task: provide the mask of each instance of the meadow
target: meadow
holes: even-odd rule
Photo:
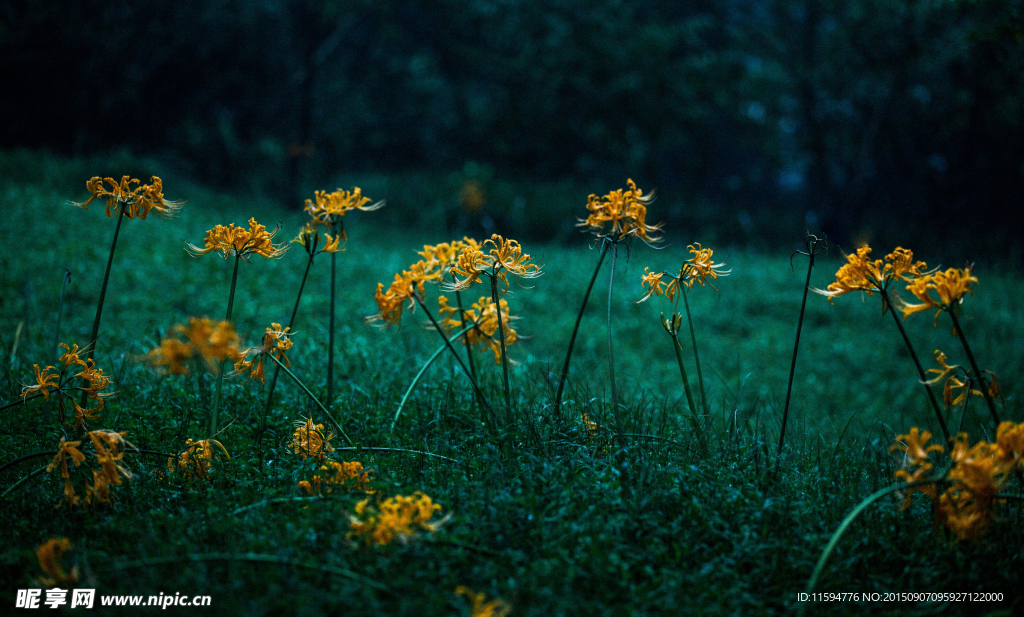
[[[70,540],[63,567],[100,594],[199,594],[211,596],[216,614],[470,615],[474,607],[460,586],[501,601],[513,615],[838,614],[1014,614],[1024,609],[1019,590],[1024,557],[1019,475],[1004,478],[1008,501],[998,503],[991,523],[978,538],[960,539],[937,522],[932,502],[919,494],[903,509],[903,494],[890,494],[863,510],[838,541],[812,591],[820,593],[998,592],[1003,602],[895,601],[797,602],[834,532],[866,496],[897,483],[905,453],[890,448],[914,426],[941,435],[907,349],[877,295],[807,299],[783,452],[776,456],[808,258],[732,245],[710,246],[732,272],[688,293],[707,401],[694,430],[673,346],[659,319],[674,309],[663,297],[643,298],[643,269],[677,271],[701,233],[668,228],[662,249],[636,242],[618,255],[611,309],[619,415],[612,408],[608,371],[608,271],[605,263],[584,313],[561,408],[552,404],[566,347],[599,251],[591,233],[560,244],[522,244],[543,275],[511,286],[507,298],[519,340],[509,347],[512,420],[497,434],[486,427],[467,378],[446,352],[427,370],[397,418],[395,412],[414,376],[442,343],[421,309],[406,309],[399,325],[370,324],[376,287],[416,261],[424,245],[453,241],[439,228],[375,225],[376,212],[352,212],[344,222],[349,241],[337,255],[336,330],[333,399],[328,400],[325,369],[329,332],[330,254],[318,255],[309,271],[287,355],[294,373],[331,411],[355,446],[335,435],[330,460],[359,462],[371,472],[372,504],[395,495],[429,494],[441,525],[380,546],[353,535],[352,519],[367,492],[353,488],[312,497],[298,484],[311,479],[323,463],[291,448],[296,423],[310,418],[332,430],[313,398],[282,374],[263,431],[259,432],[267,388],[242,376],[225,375],[216,439],[231,457],[216,455],[198,478],[167,462],[185,451],[184,439],[204,440],[216,376],[155,371],[147,355],[191,317],[223,318],[234,260],[185,252],[215,226],[253,219],[279,232],[274,244],[290,241],[310,217],[260,200],[211,190],[137,159],[64,160],[30,153],[2,153],[0,287],[0,606],[14,606],[16,590],[41,586],[37,548],[52,537]],[[120,464],[132,475],[92,508],[62,505],[63,477],[43,471],[62,439],[79,440],[83,432],[41,400],[13,405],[33,382],[33,365],[57,365],[57,343],[87,344],[115,224],[98,199],[85,210],[66,204],[87,199],[89,177],[162,177],[165,197],[188,200],[177,218],[124,220],[112,266],[95,360],[116,392],[88,427],[127,433]],[[986,265],[962,306],[961,323],[980,366],[999,377],[998,409],[1003,420],[1020,421],[1023,325],[1019,305],[1024,283],[1017,274]],[[281,258],[241,262],[231,318],[243,347],[258,346],[268,325],[288,323],[307,258],[295,243]],[[906,319],[905,328],[925,368],[938,368],[932,350],[942,349],[955,364],[969,364],[946,316],[929,311]],[[943,412],[951,430],[995,443],[995,427],[980,393]],[[475,355],[481,389],[500,415],[504,413],[502,366],[483,348]],[[825,289],[846,260],[836,247],[816,259],[810,286]],[[688,336],[680,336],[692,385],[697,378]],[[425,302],[436,316],[438,287],[428,283]],[[461,293],[472,301],[488,292],[486,283]],[[70,471],[79,483],[93,463],[90,450],[90,460]],[[934,268],[942,256],[914,254]],[[896,247],[876,247],[876,259]],[[659,220],[655,201],[647,222]]]

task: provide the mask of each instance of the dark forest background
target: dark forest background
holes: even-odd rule
[[[387,188],[390,215],[395,222],[444,214],[473,183],[486,193],[489,216],[527,236],[556,240],[571,232],[563,213],[582,214],[587,192],[603,193],[624,186],[627,176],[660,194],[651,217],[676,226],[713,225],[720,240],[798,241],[804,230],[823,230],[848,249],[866,239],[885,252],[898,244],[945,248],[944,254],[1021,266],[1024,174],[1024,53],[1021,0],[936,1],[892,0],[635,0],[352,0],[341,2],[291,0],[5,1],[0,2],[0,58],[4,87],[0,147],[41,149],[77,157],[122,149],[162,160],[201,181],[230,190],[255,190],[293,208],[316,190],[364,173],[421,179],[410,189]],[[582,187],[531,193],[502,187]]]

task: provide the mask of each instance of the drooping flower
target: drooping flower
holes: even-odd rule
[[[977,278],[972,275],[972,267],[964,269],[950,268],[943,272],[935,272],[924,275],[912,280],[906,288],[922,303],[918,304],[903,303],[902,310],[905,318],[916,313],[932,309],[936,309],[934,322],[937,326],[938,315],[944,310],[950,311],[962,303],[967,293],[973,294],[970,284],[979,282]],[[932,296],[930,292],[935,292],[936,298]]]
[[[220,252],[223,258],[227,259],[230,254],[247,261],[249,255],[260,255],[266,258],[279,258],[288,250],[288,245],[273,245],[273,238],[278,232],[278,228],[271,232],[267,232],[266,227],[258,223],[253,217],[248,220],[249,228],[236,227],[233,223],[228,226],[217,225],[208,231],[202,248],[187,242],[189,253],[196,257],[215,251]]]
[[[167,463],[169,472],[173,473],[176,468],[188,478],[194,478],[205,479],[210,473],[215,456],[214,445],[230,460],[230,455],[221,442],[211,439],[195,441],[189,438],[186,442],[186,448],[178,455],[177,459],[168,459]]]
[[[653,200],[654,194],[643,195],[642,191],[638,189],[632,179],[628,179],[629,189],[613,191],[601,198],[593,194],[588,197],[587,209],[591,212],[587,219],[580,221],[577,226],[586,227],[598,235],[604,234],[605,225],[611,225],[607,235],[616,241],[631,237],[638,237],[649,243],[659,242],[660,238],[649,235],[661,230],[662,224],[652,225],[646,224],[647,207]]]
[[[76,565],[70,572],[65,571],[62,562],[63,554],[73,547],[67,538],[51,538],[39,546],[36,551],[36,556],[43,571],[48,575],[37,579],[40,584],[47,588],[58,587],[70,588],[79,581],[79,571]]]
[[[936,377],[925,382],[929,385],[933,385],[946,378],[943,391],[944,403],[949,406],[959,405],[966,398],[969,393],[980,396],[984,394],[972,386],[975,381],[971,376],[970,371],[959,366],[948,364],[946,355],[939,350],[935,350],[935,359],[942,369],[927,369],[928,373],[937,373]],[[991,377],[991,381],[988,385],[989,395],[993,397],[999,395],[999,387],[997,377],[990,371],[983,371]],[[960,375],[946,376],[956,371],[960,371]]]
[[[284,353],[293,347],[293,343],[290,339],[289,328],[282,328],[279,323],[272,323],[271,327],[267,328],[263,338],[261,346],[251,348],[239,354],[235,366],[235,373],[240,374],[249,371],[248,379],[257,378],[261,383],[265,383],[264,360],[267,355],[271,355],[287,367],[291,365]]]
[[[124,217],[146,219],[151,211],[164,216],[172,216],[182,209],[185,201],[169,201],[164,198],[161,179],[154,176],[149,184],[139,186],[133,189],[131,185],[139,185],[140,181],[124,175],[119,184],[111,178],[104,179],[111,186],[107,190],[103,185],[104,180],[96,176],[86,182],[86,187],[93,195],[84,203],[70,202],[70,204],[87,210],[90,203],[97,198],[106,200],[106,217],[115,216],[118,208],[124,206]]]
[[[362,500],[355,507],[356,516],[350,516],[351,530],[348,536],[361,538],[366,544],[386,545],[397,539],[404,542],[412,538],[418,529],[434,533],[448,518],[433,522],[434,513],[440,511],[441,505],[432,502],[431,498],[419,491],[410,496],[397,495],[380,502],[375,508],[371,508],[369,499]]]
[[[463,595],[471,602],[472,606],[470,617],[506,617],[509,613],[511,609],[504,601],[499,598],[492,599],[491,601],[486,601],[486,595],[482,592],[478,593],[465,586],[458,586],[455,590],[455,594],[459,595]]]
[[[323,432],[323,424],[314,425],[311,418],[303,422],[296,422],[290,445],[291,449],[303,459],[312,458],[322,462],[325,457],[334,450],[330,443],[335,434],[331,433],[325,436]]]
[[[370,471],[364,470],[363,465],[357,461],[343,462],[329,461],[320,468],[318,474],[314,475],[311,481],[304,480],[299,482],[300,487],[312,496],[333,493],[334,489],[347,491],[358,490],[373,493],[370,489]]]
[[[67,458],[70,457],[75,467],[79,466],[85,459],[85,455],[77,448],[81,445],[81,441],[76,441],[68,442],[62,437],[56,453],[52,461],[46,469],[47,473],[60,466],[61,476],[65,480],[65,484],[63,493],[64,497],[64,503],[72,507],[78,504],[80,498],[76,494],[71,481],[70,472],[67,462]]]
[[[425,282],[436,279],[437,275],[426,270],[426,265],[423,261],[419,261],[400,273],[395,275],[394,280],[385,292],[383,283],[378,283],[375,298],[380,313],[366,318],[370,321],[382,321],[386,324],[399,324],[405,303],[407,302],[410,309],[416,304],[412,294],[417,293],[422,297],[425,293]]]

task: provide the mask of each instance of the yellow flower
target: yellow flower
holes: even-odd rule
[[[471,309],[463,311],[462,318],[456,318],[455,314],[459,312],[459,308],[450,306],[446,296],[439,296],[440,313],[446,316],[441,322],[442,327],[449,332],[462,329],[468,325],[474,326],[465,335],[470,344],[480,344],[489,347],[495,356],[495,364],[501,364],[501,341],[495,338],[498,334],[497,310],[491,297],[482,296],[473,304]],[[502,327],[504,331],[506,349],[517,342],[518,337],[510,322],[519,318],[510,315],[507,301],[501,298],[499,302],[501,311]]]
[[[85,455],[77,447],[81,445],[81,441],[68,442],[62,437],[56,453],[50,464],[46,469],[48,473],[59,466],[61,470],[61,476],[65,480],[64,495],[64,502],[71,506],[77,505],[79,498],[76,494],[70,478],[70,472],[67,463],[67,458],[70,457],[75,467],[79,466],[85,459]]]
[[[423,250],[418,253],[422,258],[424,266],[424,273],[428,276],[428,280],[435,280],[439,279],[449,272],[450,268],[458,263],[459,255],[466,251],[478,251],[482,248],[480,242],[465,236],[462,241],[456,240],[449,243],[443,243],[436,245],[425,245]]]
[[[486,595],[483,593],[477,593],[465,586],[460,586],[455,589],[455,594],[460,595],[464,595],[472,604],[472,611],[470,617],[504,617],[508,615],[511,609],[501,598],[497,598],[485,603]]]
[[[967,293],[974,294],[970,287],[971,283],[977,283],[978,279],[972,275],[972,268],[960,269],[951,268],[943,272],[934,272],[915,279],[905,288],[923,303],[915,304],[903,303],[902,310],[905,318],[915,313],[936,308],[935,321],[936,326],[939,313],[944,310],[952,310],[956,305],[961,304]],[[937,300],[931,296],[932,290],[937,296]]]
[[[695,282],[699,282],[703,288],[709,277],[715,281],[720,276],[727,276],[732,270],[722,270],[726,264],[714,264],[712,260],[713,250],[702,248],[701,244],[688,245],[688,249],[694,256],[685,262],[680,272],[680,279],[686,281],[687,286],[692,287]],[[713,288],[713,284],[708,283]]]
[[[417,530],[436,531],[448,518],[432,522],[433,514],[441,509],[440,505],[433,503],[430,497],[421,492],[417,492],[410,496],[397,495],[379,503],[375,511],[369,509],[369,499],[363,500],[356,505],[355,511],[358,516],[350,516],[351,530],[348,537],[361,537],[368,545],[372,544],[381,545],[388,544],[397,539],[404,542],[412,538]]]
[[[834,298],[854,292],[861,291],[870,297],[875,292],[885,292],[894,280],[910,281],[915,277],[925,274],[926,263],[922,261],[913,262],[913,255],[910,250],[899,247],[882,259],[872,261],[869,257],[872,249],[866,245],[859,248],[855,253],[846,256],[847,262],[838,270],[835,281],[824,290],[812,288],[811,291],[826,296],[830,303]]]
[[[303,422],[295,422],[296,429],[293,434],[290,448],[303,459],[311,457],[321,461],[330,453],[335,451],[329,442],[334,436],[333,432],[325,437],[323,433],[323,424],[314,425],[311,418]]]
[[[951,488],[939,497],[936,510],[937,520],[951,529],[956,535],[959,540],[977,539],[981,536],[991,523],[991,516],[990,505],[982,503],[974,499],[967,492],[955,490]]]
[[[320,467],[320,474],[314,475],[311,482],[303,480],[298,483],[300,487],[312,496],[321,495],[324,490],[329,494],[336,488],[343,489],[347,491],[356,490],[361,490],[368,493],[372,493],[369,487],[370,478],[369,471],[364,470],[363,465],[357,461],[345,462],[328,461],[325,465]]]
[[[255,378],[265,384],[264,361],[266,355],[271,354],[287,367],[291,365],[284,352],[292,348],[293,344],[289,337],[289,328],[282,329],[280,323],[272,323],[272,326],[266,329],[261,346],[248,349],[244,352],[240,352],[235,363],[235,372],[239,374],[249,371],[249,379]]]
[[[179,454],[177,459],[168,459],[168,470],[173,473],[176,467],[189,478],[206,478],[211,469],[215,453],[212,446],[216,446],[229,459],[230,455],[224,446],[219,441],[211,439],[195,441],[189,438],[186,442],[186,449]]]
[[[34,369],[36,385],[28,386],[23,386],[22,395],[23,399],[38,392],[48,401],[52,390],[57,390],[59,387],[59,378],[57,374],[50,374],[56,369],[52,366],[48,366],[40,372],[39,364],[33,364]]]
[[[311,221],[303,226],[299,233],[291,242],[300,244],[304,247],[307,253],[311,258],[320,253],[334,253],[340,251],[339,244],[341,238],[340,234],[333,237],[329,234],[324,232],[325,244],[321,247],[319,246],[320,238],[320,233],[315,223]]]
[[[943,395],[945,404],[949,406],[959,405],[970,393],[982,396],[982,391],[971,387],[973,381],[969,370],[963,369],[958,365],[949,365],[945,354],[939,350],[935,350],[936,361],[942,366],[942,370],[938,369],[927,369],[931,373],[937,373],[936,377],[925,382],[930,385],[934,385],[951,373],[957,370],[962,371],[962,377],[955,376],[949,377],[944,384]],[[983,371],[989,374],[992,379],[989,385],[989,396],[997,396],[999,392],[998,382],[994,374],[989,371]]]
[[[504,238],[496,233],[484,242],[479,250],[468,246],[460,253],[456,264],[450,267],[450,272],[455,278],[453,283],[442,285],[443,290],[463,290],[480,281],[480,276],[484,275],[502,282],[502,295],[508,290],[507,274],[511,274],[519,278],[530,279],[538,277],[542,274],[540,267],[530,262],[530,255],[524,255],[518,241]],[[486,254],[482,251],[489,245],[493,247]],[[465,277],[461,282],[459,276]]]
[[[925,443],[931,439],[932,434],[926,430],[921,433],[917,427],[912,427],[909,433],[904,435],[898,435],[896,439],[898,443],[890,446],[890,451],[899,450],[905,453],[906,457],[911,465],[917,465],[927,461],[928,455],[932,452],[944,452],[945,450],[943,446],[936,444],[925,446]]]
[[[384,199],[368,206],[371,200],[363,196],[359,187],[355,187],[350,191],[344,191],[338,188],[335,192],[315,191],[315,200],[305,200],[305,212],[311,216],[315,225],[335,226],[347,212],[354,209],[364,211],[373,211],[379,209],[385,205]],[[348,240],[343,228],[338,230],[338,234],[342,240]]]
[[[188,242],[188,251],[194,256],[199,256],[215,251],[221,252],[223,258],[227,259],[229,255],[235,255],[247,261],[249,255],[254,254],[260,255],[266,258],[279,258],[288,250],[286,245],[275,246],[272,242],[278,230],[267,232],[266,227],[258,223],[254,218],[249,218],[249,230],[231,224],[227,227],[218,224],[207,232],[203,249]]]
[[[999,455],[1003,460],[1014,461],[1019,466],[1024,465],[1024,423],[1014,424],[1008,421],[1003,421],[999,426],[997,430],[997,444],[999,448]]]
[[[582,421],[587,434],[588,441],[594,439],[597,435],[599,427],[597,423],[591,419],[589,415],[584,412],[581,416],[581,421]]]
[[[166,366],[169,373],[178,375],[187,373],[188,369],[185,362],[193,356],[193,348],[189,345],[177,339],[164,339],[159,347],[153,349],[148,352],[147,356],[150,362],[156,367],[161,367]]]
[[[98,198],[106,200],[106,216],[111,217],[116,214],[115,204],[119,207],[124,206],[124,217],[146,219],[151,210],[155,210],[159,215],[170,216],[176,214],[186,202],[180,201],[169,201],[163,198],[162,179],[153,176],[149,185],[142,185],[132,189],[133,184],[140,184],[139,180],[124,176],[119,184],[111,178],[104,179],[110,186],[109,190],[103,187],[104,180],[96,176],[86,182],[86,187],[93,195],[85,203],[68,202],[87,211],[89,203]]]
[[[70,573],[65,571],[61,562],[63,554],[73,546],[67,538],[51,538],[37,548],[36,555],[42,569],[49,577],[39,577],[38,582],[47,588],[58,587],[64,587],[69,588],[77,583],[79,579],[79,572],[77,566],[73,568]]]
[[[617,241],[632,236],[638,237],[649,243],[657,242],[661,238],[649,234],[659,231],[663,225],[647,225],[645,221],[648,206],[654,198],[653,192],[645,196],[630,178],[627,182],[629,186],[628,190],[619,189],[611,192],[602,198],[592,194],[588,198],[587,208],[591,213],[586,220],[581,220],[577,226],[589,228],[597,234],[602,234],[606,225],[611,224],[608,236]]]
[[[401,318],[404,303],[408,301],[410,309],[416,304],[412,294],[417,293],[422,297],[425,293],[425,282],[436,278],[435,274],[427,272],[425,263],[420,261],[395,276],[389,288],[385,292],[383,283],[378,283],[375,299],[378,307],[379,313],[368,318],[371,321],[383,321],[387,324],[398,324]]]

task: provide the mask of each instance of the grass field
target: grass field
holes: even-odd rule
[[[320,467],[289,450],[294,421],[322,414],[300,388],[282,376],[268,420],[271,430],[257,445],[254,435],[266,397],[256,382],[226,377],[219,436],[232,459],[218,459],[208,480],[168,475],[166,458],[127,451],[122,463],[135,477],[112,490],[113,502],[90,510],[60,507],[63,481],[57,472],[34,476],[3,495],[0,516],[0,606],[14,607],[17,589],[40,586],[36,548],[50,537],[67,537],[74,546],[64,558],[98,594],[211,595],[210,614],[470,615],[470,602],[453,592],[461,585],[505,600],[513,615],[766,615],[793,612],[832,533],[864,497],[893,483],[903,455],[888,448],[913,426],[939,430],[904,343],[876,297],[808,298],[784,453],[775,459],[807,259],[728,246],[712,246],[733,273],[689,294],[707,394],[707,457],[699,452],[672,345],[658,318],[673,309],[662,297],[640,303],[643,268],[677,270],[701,234],[669,229],[669,245],[658,251],[638,243],[616,263],[612,315],[616,375],[627,447],[619,448],[610,400],[607,351],[608,265],[604,266],[586,310],[560,417],[551,404],[566,345],[598,253],[582,233],[571,245],[524,245],[544,274],[507,296],[520,341],[509,349],[515,423],[502,445],[482,426],[469,383],[445,353],[428,371],[391,430],[400,397],[441,340],[418,308],[394,328],[370,325],[376,286],[415,261],[422,246],[452,240],[435,230],[375,226],[375,213],[356,212],[347,223],[348,245],[338,256],[337,329],[334,401],[325,401],[330,257],[318,256],[306,285],[288,356],[298,377],[327,404],[357,446],[394,450],[335,451],[334,460],[357,460],[372,471],[378,497],[425,492],[450,517],[440,529],[405,542],[373,547],[348,537],[359,491],[310,500],[298,486]],[[191,316],[224,317],[233,263],[212,254],[192,258],[184,243],[202,244],[206,229],[254,217],[290,241],[308,216],[164,176],[165,196],[189,201],[178,219],[125,220],[114,257],[96,359],[117,392],[90,428],[123,431],[138,449],[179,454],[182,422],[192,414],[186,438],[204,439],[214,377],[159,375],[142,358]],[[83,344],[88,339],[115,223],[97,200],[87,212],[64,203],[88,197],[84,182],[95,174],[147,178],[161,170],[142,160],[76,161],[2,153],[0,251],[0,405],[17,401],[35,365],[55,365],[54,341]],[[895,495],[876,502],[855,520],[830,557],[815,592],[1002,592],[1003,602],[821,602],[804,605],[809,614],[1011,614],[1024,610],[1019,592],[1024,561],[1021,503],[1000,504],[993,524],[978,541],[962,541],[934,526],[931,502],[919,495],[905,512]],[[1003,420],[1020,421],[1024,282],[1018,276],[978,268],[974,294],[964,302],[962,325],[980,365],[999,376]],[[244,345],[256,345],[271,322],[287,323],[305,264],[305,253],[296,245],[281,259],[241,263],[232,319]],[[82,435],[60,424],[53,406],[28,404],[0,411],[0,465]],[[932,311],[907,319],[906,328],[926,368],[935,368],[932,351],[940,348],[958,365],[968,361],[944,314],[933,328]],[[978,439],[995,440],[993,424],[982,398],[973,396],[964,415],[957,407],[946,420]],[[483,390],[496,408],[504,408],[501,368],[485,349],[476,355]],[[0,493],[45,466],[52,454],[0,470]],[[810,284],[824,289],[844,261],[838,249],[818,259]],[[71,272],[58,333],[57,318],[65,269]],[[691,382],[697,384],[687,337],[681,337]],[[438,290],[427,288],[427,305],[436,311]],[[1007,493],[1021,494],[1018,478],[1010,478]],[[593,435],[581,419],[582,413],[598,424]]]

